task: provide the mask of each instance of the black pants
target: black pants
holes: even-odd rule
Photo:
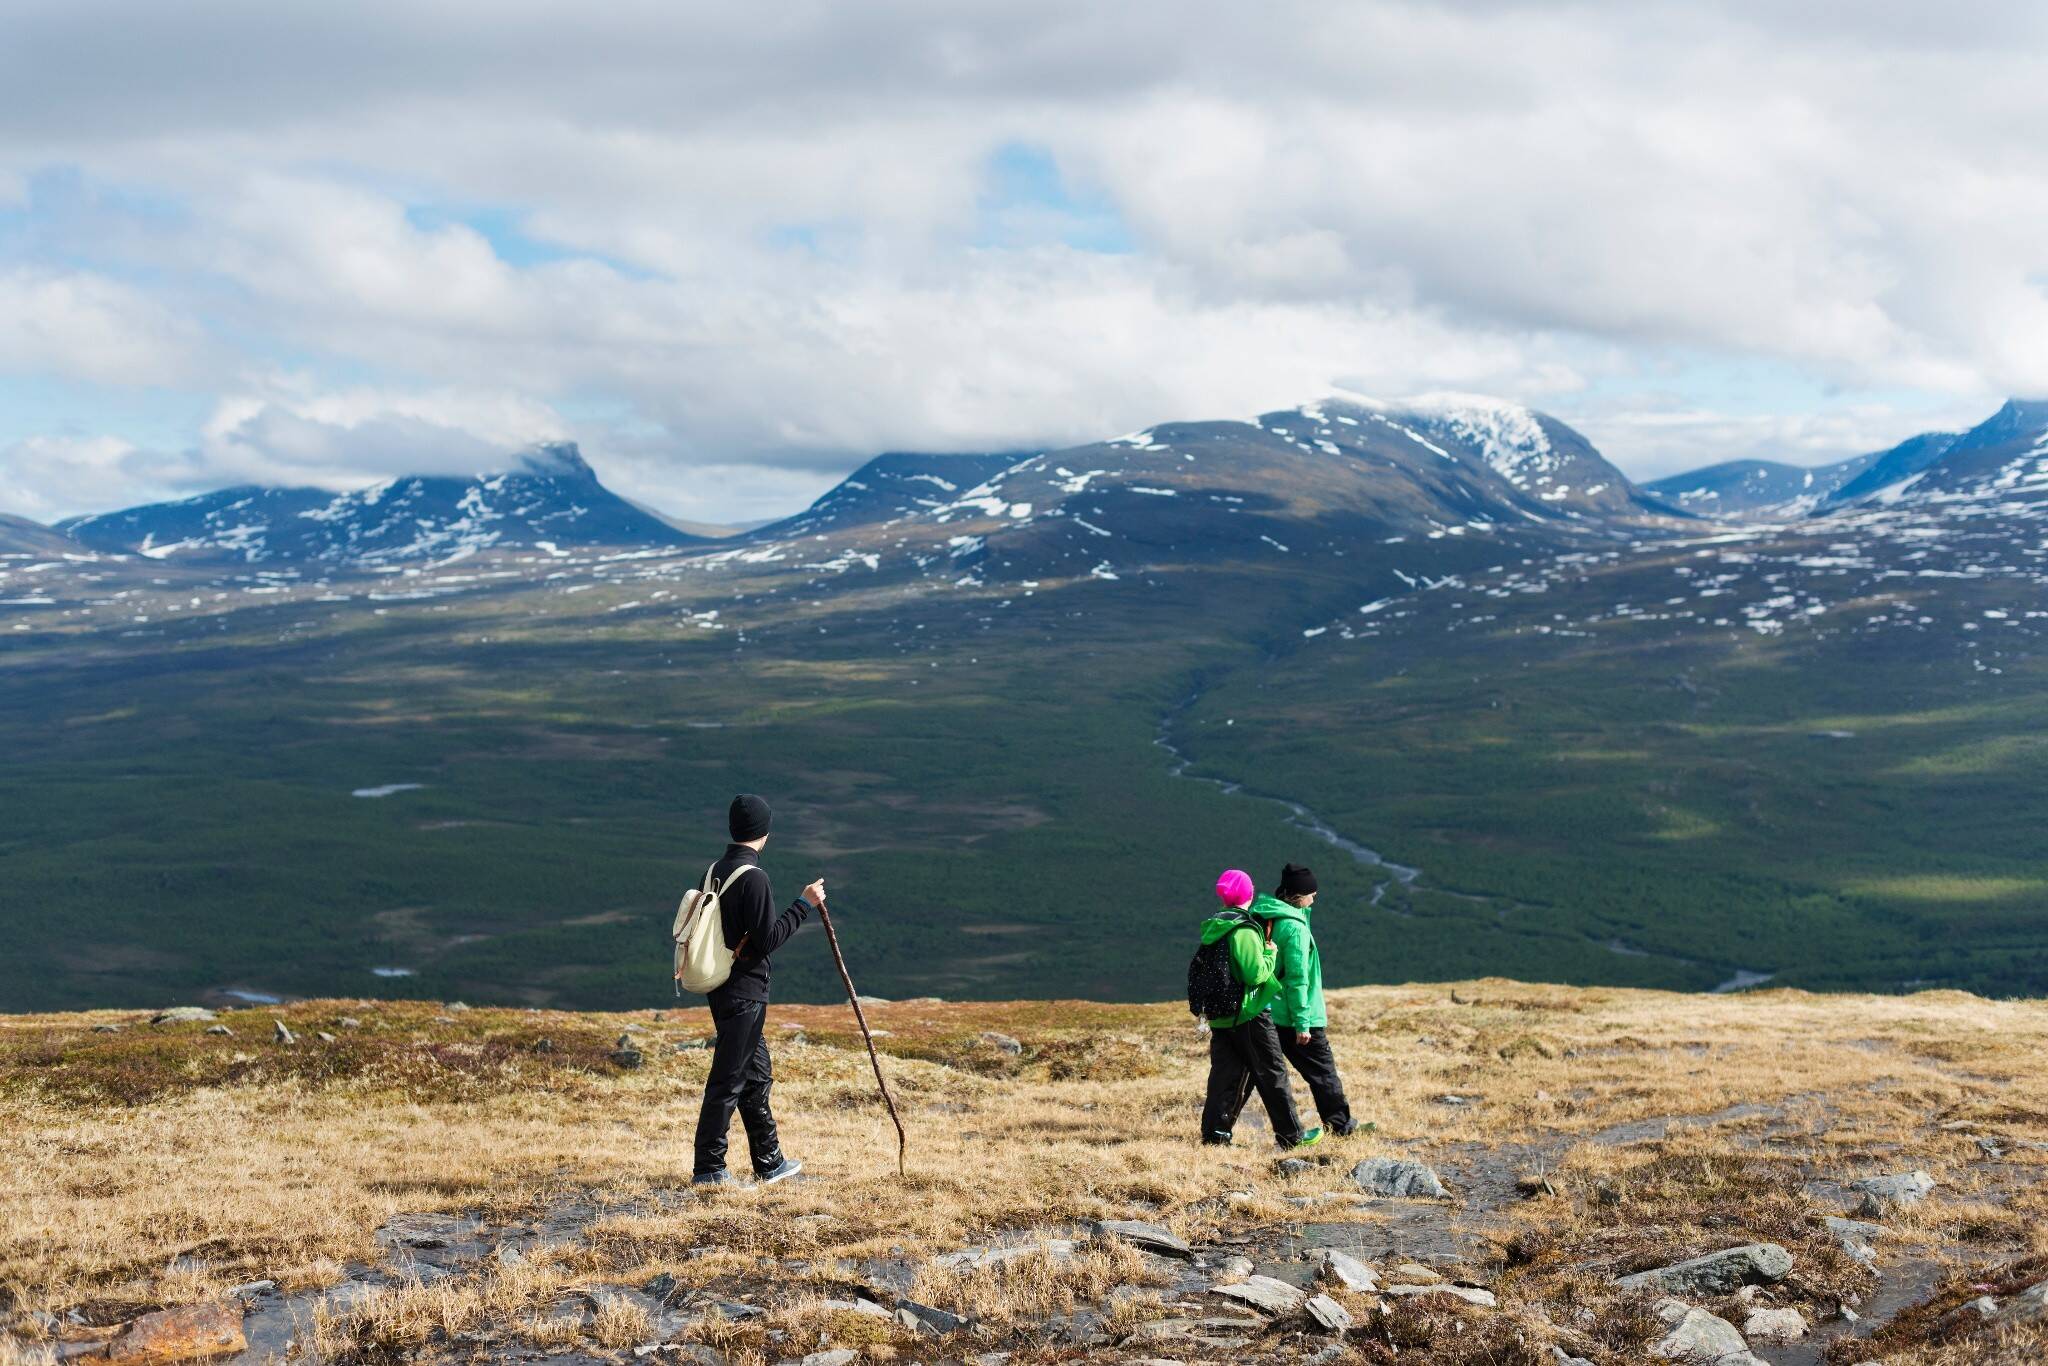
[[[1355,1126],[1325,1028],[1319,1027],[1309,1030],[1309,1043],[1297,1042],[1295,1029],[1276,1026],[1280,1045],[1286,1059],[1301,1076],[1309,1088],[1323,1126],[1330,1134],[1339,1135],[1351,1132]]]
[[[1256,1089],[1264,1102],[1275,1137],[1283,1147],[1291,1147],[1302,1136],[1279,1039],[1269,1015],[1263,1014],[1250,1021],[1232,1028],[1211,1027],[1210,1070],[1203,1116],[1203,1141],[1215,1143],[1229,1142],[1239,1112],[1250,1090]]]
[[[701,1175],[725,1169],[729,1130],[735,1107],[739,1110],[746,1131],[752,1163],[757,1175],[772,1171],[782,1160],[770,1099],[773,1080],[771,1059],[764,1035],[766,1004],[759,1002],[738,1002],[711,1007],[717,1036],[695,1138],[695,1174]]]

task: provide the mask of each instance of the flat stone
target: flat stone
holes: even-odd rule
[[[1648,1349],[1655,1358],[1692,1363],[1712,1363],[1716,1366],[1762,1366],[1749,1351],[1745,1340],[1732,1324],[1701,1309],[1679,1306],[1685,1312],[1673,1320],[1670,1332]]]
[[[1301,1307],[1307,1297],[1299,1288],[1271,1277],[1255,1275],[1242,1281],[1211,1286],[1209,1292],[1245,1302],[1266,1313],[1274,1315],[1293,1312]]]
[[[1677,1294],[1716,1295],[1732,1293],[1746,1283],[1775,1283],[1789,1274],[1794,1263],[1790,1253],[1775,1243],[1761,1243],[1737,1247],[1620,1278],[1616,1284],[1625,1289],[1660,1289]]]
[[[1997,1310],[2000,1321],[2016,1323],[2034,1323],[2048,1320],[2048,1280],[2044,1280],[2014,1295]]]
[[[1849,1183],[1847,1189],[1863,1197],[1856,1211],[1859,1215],[1875,1217],[1917,1204],[1933,1191],[1936,1182],[1924,1169],[1909,1172],[1866,1178]]]
[[[1753,1309],[1743,1323],[1741,1330],[1745,1338],[1779,1342],[1793,1342],[1803,1339],[1809,1330],[1809,1325],[1801,1313],[1795,1308]]]
[[[217,1018],[215,1012],[207,1008],[194,1006],[179,1006],[169,1008],[161,1011],[151,1017],[150,1024],[157,1025],[196,1022],[211,1022]]]
[[[847,1312],[883,1319],[892,1318],[891,1312],[876,1302],[864,1299],[847,1300],[833,1299],[825,1299],[817,1302],[816,1308],[828,1311]]]
[[[1098,1221],[1094,1226],[1098,1233],[1113,1237],[1145,1250],[1168,1256],[1191,1259],[1194,1254],[1190,1245],[1170,1231],[1159,1225],[1139,1221],[1123,1220]]]
[[[1410,1261],[1399,1264],[1388,1273],[1389,1280],[1399,1284],[1410,1285],[1434,1285],[1445,1279],[1434,1270],[1419,1263]]]
[[[1392,1297],[1407,1298],[1437,1294],[1449,1295],[1479,1307],[1488,1308],[1497,1307],[1497,1297],[1486,1289],[1449,1284],[1417,1285],[1391,1284],[1383,1287],[1379,1293]]]
[[[1371,1293],[1378,1289],[1377,1274],[1373,1267],[1347,1252],[1331,1249],[1323,1253],[1320,1270],[1323,1278],[1356,1292]]]
[[[116,1366],[145,1366],[149,1363],[178,1362],[239,1352],[246,1349],[240,1304],[216,1302],[164,1310],[144,1315],[127,1325],[107,1349],[108,1361]]]
[[[1363,1160],[1352,1169],[1351,1179],[1370,1194],[1393,1198],[1448,1198],[1450,1194],[1435,1171],[1425,1164],[1408,1160],[1381,1157]]]
[[[851,1366],[859,1359],[859,1352],[854,1349],[842,1348],[812,1353],[801,1358],[802,1366]]]
[[[234,1037],[234,1033],[231,1028],[223,1024],[213,1024],[203,1031],[207,1036]]]
[[[1075,1253],[1074,1240],[1062,1238],[1047,1238],[1033,1242],[965,1249],[934,1258],[934,1264],[949,1269],[969,1269],[1002,1265],[1041,1253],[1057,1263],[1072,1260]]]
[[[1318,1294],[1308,1297],[1303,1307],[1313,1323],[1325,1332],[1341,1334],[1352,1326],[1352,1317],[1344,1307],[1326,1295]]]

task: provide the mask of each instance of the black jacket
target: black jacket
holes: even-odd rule
[[[774,898],[765,870],[739,877],[720,900],[722,925],[725,944],[739,953],[728,982],[708,995],[714,1009],[730,1002],[769,1002],[770,956],[803,924],[811,908],[800,896],[777,915],[773,910]],[[712,869],[713,889],[724,886],[727,878],[740,866],[759,864],[756,850],[733,843]]]

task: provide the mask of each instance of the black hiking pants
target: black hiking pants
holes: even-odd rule
[[[1276,1140],[1284,1147],[1292,1147],[1302,1136],[1278,1034],[1268,1013],[1230,1029],[1211,1026],[1210,1069],[1202,1125],[1203,1142],[1229,1143],[1239,1113],[1250,1090],[1256,1089],[1264,1102]]]
[[[1307,1084],[1324,1128],[1331,1135],[1342,1135],[1352,1132],[1355,1126],[1325,1028],[1319,1027],[1306,1031],[1311,1036],[1308,1043],[1297,1042],[1297,1031],[1291,1028],[1278,1028],[1279,1043],[1286,1059]]]
[[[764,1035],[766,1004],[761,1002],[737,1002],[713,1006],[712,1014],[717,1033],[710,1073],[706,1083],[695,1139],[694,1173],[700,1176],[725,1169],[731,1120],[737,1107],[745,1127],[753,1167],[757,1175],[772,1171],[783,1160],[769,1098],[773,1080],[770,1054]]]

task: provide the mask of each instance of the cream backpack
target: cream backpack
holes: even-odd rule
[[[702,887],[685,892],[672,925],[674,975],[679,996],[683,990],[706,994],[723,985],[730,977],[739,949],[745,946],[745,935],[738,947],[728,949],[724,941],[721,912],[721,899],[739,877],[759,866],[745,863],[734,870],[715,891],[712,880],[714,868],[707,869]]]

